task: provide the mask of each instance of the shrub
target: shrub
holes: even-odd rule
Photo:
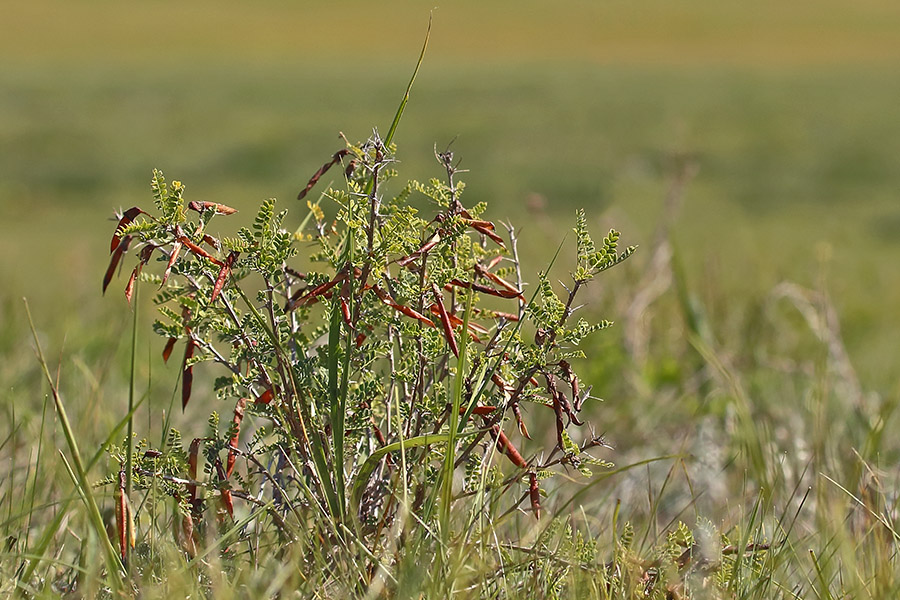
[[[224,426],[214,411],[205,432],[184,449],[179,431],[168,430],[166,447],[150,448],[146,441],[113,449],[121,473],[108,481],[118,485],[120,550],[124,560],[130,552],[128,485],[175,499],[176,538],[187,556],[196,556],[207,543],[235,555],[253,523],[254,538],[301,541],[312,555],[330,554],[315,539],[367,563],[364,573],[374,573],[377,552],[408,523],[418,523],[424,535],[447,545],[508,497],[506,512],[525,503],[537,519],[542,512],[540,481],[563,464],[590,474],[589,464],[605,464],[584,451],[604,442],[591,432],[579,447],[567,431],[583,424],[578,415],[588,394],[568,362],[583,355],[577,346],[588,335],[612,323],[571,319],[578,291],[597,274],[625,260],[635,248],[619,251],[616,230],[594,245],[582,211],[577,212],[575,268],[566,298],[558,297],[544,271],[530,299],[524,295],[513,227],[505,238],[485,215],[485,204],[466,207],[452,152],[437,154],[447,178],[422,184],[411,180],[394,197],[383,197],[384,184],[394,176],[394,149],[375,133],[368,141],[341,149],[315,174],[298,198],[302,200],[328,168],[342,166],[347,187],[327,190],[315,201],[307,200],[308,214],[293,232],[285,228],[287,210],[277,210],[274,198],[263,202],[250,228],[240,228],[236,237],[219,239],[209,233],[212,220],[236,212],[221,203],[186,201],[184,185],[153,171],[154,213],[135,207],[123,212],[111,243],[112,260],[103,285],[105,290],[122,256],[130,250],[139,257],[124,291],[130,302],[138,281],[160,287],[154,300],[161,315],[153,329],[165,338],[164,359],[182,345],[182,406],[191,400],[194,365],[208,360],[219,364],[225,374],[214,383],[216,395],[234,409]],[[554,421],[557,441],[543,460],[523,457],[512,438],[530,435],[520,407],[525,403],[542,405],[533,416]],[[407,201],[415,193],[432,201],[437,213],[427,221]],[[220,534],[232,537],[228,543],[199,535],[213,530],[212,513]],[[323,203],[335,206],[335,220],[326,219]],[[300,251],[309,250],[307,268],[298,266]],[[155,258],[162,275],[143,269]],[[240,435],[250,419],[255,425],[252,436]],[[454,485],[456,473],[464,473],[463,485]],[[510,464],[501,471],[497,454]],[[516,434],[504,422],[514,419]]]

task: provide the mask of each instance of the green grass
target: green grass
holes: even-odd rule
[[[606,561],[653,557],[651,549],[679,519],[714,537],[718,530],[738,545],[791,530],[786,542],[749,565],[726,597],[895,597],[898,585],[893,514],[896,493],[898,365],[895,353],[900,285],[895,264],[900,253],[900,146],[898,9],[891,1],[852,6],[765,2],[752,12],[734,3],[579,3],[551,12],[537,2],[508,6],[465,3],[436,10],[432,44],[396,137],[404,175],[422,180],[442,174],[431,153],[450,144],[463,163],[467,202],[490,201],[490,216],[522,227],[524,264],[531,280],[571,226],[575,208],[586,207],[594,229],[613,225],[642,248],[629,264],[586,292],[589,313],[618,321],[615,329],[597,334],[582,370],[605,402],[589,408],[592,419],[617,447],[602,456],[624,466],[658,456],[685,455],[602,478],[589,489],[577,474],[546,501],[552,511],[578,490],[585,490],[561,515],[598,547],[588,562],[563,529],[543,541],[546,585],[557,566],[564,580],[604,597],[598,582]],[[71,520],[56,536],[38,575],[61,587],[75,575],[64,563],[82,565],[84,590],[94,587],[102,554],[56,449],[66,447],[32,346],[21,297],[28,296],[52,377],[56,378],[82,452],[90,457],[127,413],[131,319],[116,279],[105,299],[99,295],[113,208],[147,203],[150,172],[155,165],[188,184],[188,197],[236,206],[247,219],[263,197],[275,196],[289,206],[311,173],[342,145],[337,132],[364,139],[373,125],[386,132],[414,63],[430,6],[407,2],[376,11],[363,4],[311,13],[283,2],[259,7],[164,3],[124,9],[113,3],[40,2],[14,7],[0,28],[0,396],[7,425],[0,428],[0,533],[9,541],[0,574],[6,582],[18,564],[12,556],[34,546],[64,500]],[[683,157],[698,167],[671,227],[676,281],[637,320],[627,319],[630,304],[645,288],[666,193]],[[145,301],[137,348],[137,395],[146,397],[134,420],[135,430],[156,440],[179,373],[158,360],[162,340],[148,334],[149,310]],[[271,555],[261,555],[258,569],[226,579],[215,560],[204,573],[216,598],[310,586]],[[809,305],[818,316],[834,305],[841,337],[823,342],[836,329],[806,322],[801,297],[772,295],[783,280],[823,293]],[[172,421],[185,432],[214,410],[229,412],[200,389],[215,371],[198,367],[196,404]],[[395,575],[409,588],[441,593],[413,563],[401,562]],[[190,566],[171,571],[170,589],[195,589]],[[646,354],[632,354],[624,341],[645,331],[649,338]],[[474,560],[465,578],[498,571],[495,562]],[[632,547],[618,543],[627,520],[635,527]],[[516,565],[528,559],[508,548],[502,558]],[[96,493],[101,511],[112,509],[112,495]],[[528,454],[547,447],[537,434]],[[87,476],[96,480],[107,473],[98,465]],[[159,564],[184,560],[174,552]]]

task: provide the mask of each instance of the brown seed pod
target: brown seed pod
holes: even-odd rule
[[[297,199],[301,201],[319,180],[332,166],[338,162],[345,156],[349,154],[349,150],[343,149],[335,153],[330,161],[326,163],[315,172],[303,190],[298,194]]]
[[[498,425],[492,425],[491,430],[492,434],[495,439],[498,449],[507,456],[512,463],[516,466],[523,469],[527,469],[527,464],[523,457],[513,445],[508,438],[503,432]]]
[[[237,251],[231,251],[222,266],[216,280],[212,294],[211,293],[210,303],[214,302],[222,290],[228,275],[229,275],[240,253]]]
[[[192,201],[188,203],[188,209],[201,213],[207,210],[212,210],[217,214],[228,215],[236,213],[238,211],[231,207],[218,203],[206,201]]]
[[[432,291],[443,328],[444,334],[453,353],[458,359],[459,355],[459,349],[454,335],[452,326],[447,312],[443,304],[443,299],[441,293],[436,284],[432,283]]]
[[[118,236],[118,232],[125,226],[129,224],[140,214],[147,214],[144,211],[137,207],[132,207],[124,212],[120,218],[111,241],[110,249],[110,253],[114,252],[124,238],[120,239]]]
[[[529,472],[529,494],[531,506],[537,520],[539,520],[541,516],[540,490],[536,473],[532,472]]]
[[[230,478],[235,466],[237,452],[236,451],[239,441],[240,428],[244,415],[245,410],[248,400],[245,398],[241,398],[236,403],[233,416],[234,433],[229,442],[230,449],[226,460],[226,465],[225,474],[226,478]]]
[[[128,302],[130,305],[133,294],[134,285],[141,272],[144,265],[148,263],[153,251],[156,247],[152,245],[148,245],[143,248],[140,255],[140,260],[133,270],[125,289],[125,295]]]
[[[204,438],[194,438],[189,446],[188,465],[188,477],[192,483],[187,483],[188,499],[189,504],[193,505],[197,497],[197,486],[193,482],[197,480],[197,475],[199,448]]]
[[[223,487],[220,491],[220,501],[223,508],[232,520],[234,516],[233,498],[231,491],[228,487]],[[221,461],[217,458],[215,462],[215,469],[220,482],[224,482],[228,480],[225,471],[222,466]]]
[[[315,287],[310,291],[296,299],[291,301],[285,309],[289,311],[296,309],[298,307],[311,304],[315,301],[317,297],[322,295],[336,285],[346,279],[347,275],[346,271],[342,271],[333,279]]]
[[[509,404],[512,410],[516,419],[519,430],[522,435],[529,440],[532,439],[525,424],[521,414],[519,405],[518,400]]]
[[[438,231],[416,251],[396,261],[401,266],[406,266],[413,262],[421,256],[429,251],[440,242],[441,238],[440,233]]]
[[[188,362],[193,356],[196,344],[192,338],[188,337],[184,358],[182,378],[182,406],[184,411],[190,399],[191,395],[193,379],[193,365],[189,365]]]
[[[169,257],[162,279],[160,286],[161,289],[166,283],[170,275],[172,268],[176,261],[180,252],[182,246],[182,242],[176,241],[173,245]]]
[[[126,475],[124,465],[120,470],[118,478],[118,488],[116,492],[116,501],[115,512],[117,539],[121,558],[125,562],[128,550],[129,532],[128,506],[125,492],[126,488]]]
[[[382,302],[409,317],[413,318],[430,327],[435,327],[434,322],[427,317],[408,307],[400,304],[394,301],[387,292],[377,286],[373,286],[371,289]]]
[[[176,527],[175,533],[176,541],[178,541],[183,551],[191,558],[195,557],[197,553],[197,532],[194,526],[193,516],[189,512],[181,514],[180,527]],[[176,523],[179,521],[176,518]]]
[[[199,257],[206,258],[211,262],[221,267],[225,264],[211,255],[205,250],[191,241],[185,236],[180,236],[177,241],[184,245],[192,253]]]
[[[112,254],[108,268],[104,276],[102,288],[104,294],[114,275],[117,268],[122,257],[129,247],[132,240],[132,236],[125,236],[115,248]]]

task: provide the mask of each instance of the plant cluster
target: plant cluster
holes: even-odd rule
[[[162,356],[167,360],[181,344],[182,406],[191,400],[195,364],[215,361],[226,373],[215,381],[215,395],[234,409],[224,425],[216,411],[209,417],[208,430],[184,447],[179,431],[169,428],[163,448],[128,440],[113,452],[121,471],[106,482],[116,484],[119,551],[126,560],[135,541],[132,489],[174,498],[175,533],[182,550],[192,558],[210,544],[234,554],[249,537],[271,534],[283,542],[316,539],[371,560],[371,574],[399,526],[413,518],[444,545],[495,513],[503,497],[511,497],[503,511],[510,515],[524,503],[537,519],[542,511],[541,481],[563,465],[591,475],[590,465],[609,465],[587,451],[605,443],[591,431],[579,446],[569,434],[589,394],[570,365],[584,337],[611,324],[572,320],[577,292],[596,275],[628,258],[635,248],[618,249],[618,232],[611,230],[598,246],[591,238],[583,211],[576,218],[576,266],[567,295],[560,299],[544,271],[531,298],[525,297],[514,228],[507,227],[507,239],[485,215],[485,204],[466,207],[461,200],[464,189],[451,151],[436,154],[447,177],[423,183],[410,181],[392,196],[383,192],[395,175],[394,146],[375,133],[368,141],[341,149],[315,174],[297,199],[303,200],[327,169],[341,164],[346,186],[328,189],[315,201],[307,200],[308,215],[293,232],[285,228],[287,210],[277,210],[275,199],[264,200],[251,226],[221,240],[211,234],[210,221],[237,211],[218,203],[185,200],[185,186],[155,170],[151,182],[156,212],[135,207],[123,212],[111,242],[112,257],[104,281],[105,291],[124,255],[131,250],[138,258],[124,291],[130,303],[139,282],[159,287],[154,300],[161,314],[153,329],[166,339]],[[544,455],[525,458],[511,437],[530,438],[522,408],[535,405],[532,416],[555,422],[556,442]],[[436,214],[428,221],[408,201],[415,194],[432,203]],[[215,543],[215,530],[234,539]],[[155,259],[162,275],[144,268]],[[335,208],[334,219],[325,218],[328,203]]]

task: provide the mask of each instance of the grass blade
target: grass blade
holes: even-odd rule
[[[32,318],[27,300],[25,302],[26,313],[35,344],[39,362],[52,393],[59,420],[74,464],[73,474],[87,508],[91,524],[103,547],[110,583],[116,592],[120,591],[123,586],[122,564],[119,560],[107,534],[99,509],[87,478],[87,472],[82,461],[78,445],[65,408],[54,381],[49,371]]]
[[[46,552],[67,514],[68,508],[75,497],[70,497],[61,502],[58,510],[54,518],[45,528],[43,533],[30,553],[28,558],[29,562],[19,578],[19,587],[23,589],[43,560],[50,560],[46,556]],[[146,396],[138,401],[132,409],[116,426],[86,465],[86,470],[88,473],[104,454],[108,448],[140,407],[146,398]]]
[[[466,304],[463,322],[460,332],[459,349],[459,356],[452,394],[448,430],[448,442],[441,477],[442,484],[441,499],[441,514],[440,518],[441,532],[445,545],[449,540],[449,531],[450,509],[452,501],[452,493],[453,475],[456,457],[455,449],[458,432],[460,407],[462,402],[463,386],[468,366],[468,327],[472,311],[473,297],[473,290],[469,288],[466,299]]]
[[[392,452],[409,450],[413,448],[446,442],[449,438],[448,434],[426,434],[402,440],[382,447],[370,454],[357,473],[351,496],[351,505],[355,513],[358,509],[362,494],[368,480],[374,470],[383,457]]]
[[[390,145],[409,99],[410,93],[425,55],[429,41],[432,23],[432,15],[430,15],[425,37],[420,53],[419,57],[407,87],[388,132],[384,140],[384,144],[386,147]]]

